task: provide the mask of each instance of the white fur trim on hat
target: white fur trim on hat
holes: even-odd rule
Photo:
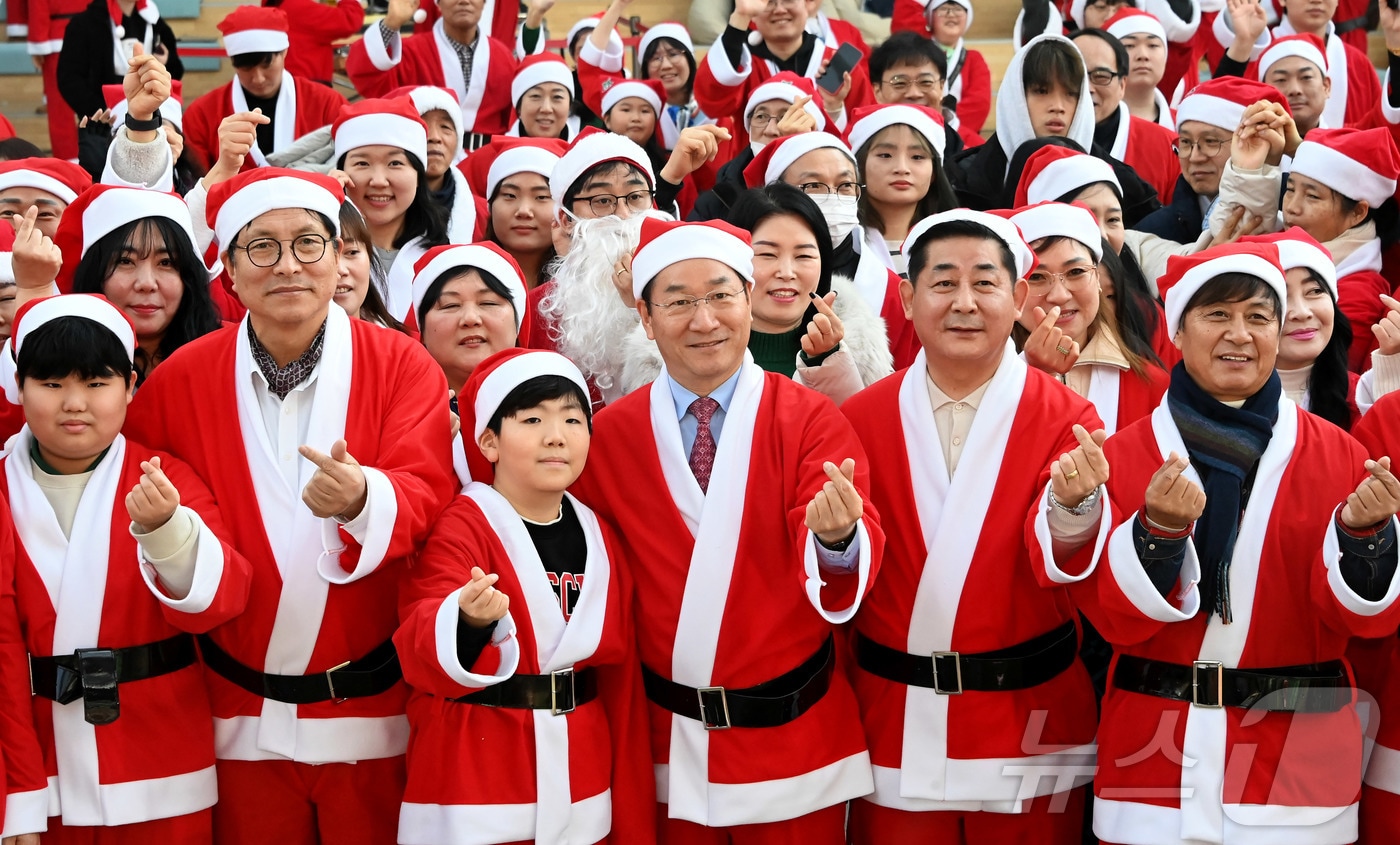
[[[1011,220],[1020,229],[1023,239],[1028,245],[1040,239],[1055,236],[1067,237],[1079,242],[1089,249],[1096,262],[1102,260],[1102,232],[1093,214],[1087,208],[1061,203],[1046,203],[1032,206],[1012,216]]]
[[[566,35],[565,42],[566,47],[573,42],[578,33],[584,29],[596,29],[600,18],[596,16],[579,19],[569,29]],[[609,42],[610,48],[615,46],[617,52],[621,53],[624,49],[624,45],[620,36],[614,27],[609,36]]]
[[[1273,242],[1278,250],[1281,267],[1286,271],[1297,268],[1313,270],[1323,281],[1335,302],[1339,295],[1336,266],[1328,254],[1313,244],[1305,241],[1284,238]]]
[[[334,133],[334,160],[338,160],[344,155],[358,148],[381,145],[401,148],[407,153],[415,156],[420,165],[427,166],[427,138],[425,128],[421,123],[398,114],[375,113],[358,115],[341,123]]]
[[[60,180],[34,170],[16,170],[0,174],[0,191],[21,187],[44,191],[54,195],[66,204],[71,204],[77,197],[77,192]]]
[[[560,61],[538,61],[520,70],[513,79],[511,85],[511,102],[513,106],[518,105],[525,94],[531,89],[539,85],[552,82],[560,85],[568,91],[572,99],[575,95],[573,77],[567,65]]]
[[[1168,41],[1166,31],[1161,22],[1154,16],[1147,14],[1129,14],[1107,28],[1107,32],[1120,40],[1126,36],[1144,34],[1159,37],[1165,46]]]
[[[17,357],[27,336],[51,321],[64,317],[81,317],[97,323],[112,332],[122,344],[129,357],[134,360],[136,341],[134,330],[130,321],[112,303],[101,297],[83,294],[68,294],[46,298],[33,306],[23,315],[12,342]]]
[[[957,221],[966,221],[980,224],[991,230],[1009,249],[1016,262],[1017,279],[1024,278],[1036,264],[1036,258],[1016,225],[1009,220],[989,213],[963,208],[958,208],[932,215],[918,222],[909,233],[902,245],[901,252],[908,259],[923,237],[932,229],[942,224]]]
[[[566,357],[557,353],[540,350],[512,357],[502,363],[484,378],[476,395],[474,405],[475,419],[473,440],[478,442],[492,417],[512,391],[533,378],[552,375],[567,378],[581,389],[585,397],[590,396],[586,381],[576,365]]]
[[[848,138],[851,150],[858,151],[879,132],[894,125],[906,125],[922,136],[937,153],[941,160],[945,152],[946,138],[945,128],[916,108],[900,105],[890,105],[876,110],[857,121],[850,127]]]
[[[1220,128],[1232,133],[1237,129],[1246,110],[1247,106],[1222,98],[1206,94],[1188,94],[1177,107],[1176,124],[1178,132],[1187,121],[1196,121]]]
[[[1079,155],[1056,160],[1045,166],[1030,183],[1027,189],[1027,202],[1032,205],[1045,201],[1056,201],[1070,193],[1099,182],[1111,183],[1121,198],[1123,191],[1111,164],[1091,155]]]
[[[747,102],[743,113],[744,127],[748,126],[752,114],[760,104],[773,100],[779,100],[791,104],[800,96],[807,96],[800,88],[788,82],[767,82],[754,89]],[[822,109],[817,103],[817,98],[811,98],[802,109],[813,117],[818,131],[824,130],[826,126],[826,118]]]
[[[1259,278],[1271,287],[1278,297],[1281,309],[1280,324],[1285,321],[1288,297],[1285,279],[1276,266],[1260,256],[1246,253],[1225,254],[1204,262],[1188,270],[1167,292],[1164,305],[1167,327],[1174,339],[1180,330],[1187,303],[1204,285],[1218,276],[1228,273],[1241,273]]]
[[[662,110],[662,101],[653,88],[644,82],[632,80],[624,80],[611,85],[604,94],[601,104],[602,112],[605,116],[620,100],[630,97],[642,99],[650,105],[655,113],[659,116]]]
[[[179,196],[162,192],[133,188],[120,188],[105,191],[93,199],[84,210],[81,223],[82,239],[81,249],[84,256],[99,239],[126,224],[150,217],[163,217],[176,224],[186,235],[190,247],[197,255],[202,251],[194,232],[189,208]]]
[[[304,209],[321,213],[331,221],[333,235],[339,236],[339,215],[341,203],[329,190],[309,180],[293,176],[281,176],[251,182],[230,196],[218,209],[214,226],[217,242],[226,248],[243,228],[263,214],[273,210],[288,209]]]
[[[792,136],[775,149],[765,171],[765,184],[771,184],[781,180],[783,173],[801,157],[813,151],[830,148],[841,152],[855,164],[855,158],[850,149],[839,139],[825,132],[814,131]]]
[[[413,313],[417,314],[428,290],[435,281],[445,273],[454,269],[474,268],[489,274],[498,280],[510,291],[515,318],[516,331],[520,331],[526,312],[527,292],[523,281],[516,270],[502,257],[488,248],[473,244],[466,244],[444,251],[434,258],[414,276],[411,293],[412,297]]]
[[[1367,202],[1374,209],[1396,193],[1397,181],[1385,177],[1354,159],[1332,148],[1316,142],[1304,140],[1296,152],[1292,163],[1291,172],[1316,180],[1348,198]]]
[[[646,176],[650,189],[655,187],[655,176],[648,156],[642,148],[626,137],[612,133],[600,132],[579,137],[558,161],[549,178],[551,195],[557,206],[562,206],[566,192],[584,173],[599,164],[612,160],[625,161],[639,168]]]
[[[426,121],[426,115],[432,111],[439,110],[446,112],[454,125],[457,137],[457,145],[453,155],[453,162],[459,161],[462,156],[465,135],[464,134],[463,117],[460,104],[455,95],[440,87],[424,85],[412,89],[408,95],[419,115]]]
[[[632,263],[632,285],[635,298],[640,300],[647,285],[667,267],[685,260],[709,258],[722,262],[736,271],[748,284],[753,282],[753,251],[751,246],[732,234],[717,228],[700,224],[686,224],[672,229],[640,247],[635,254]]]
[[[492,197],[501,181],[512,175],[520,173],[535,173],[548,180],[560,157],[542,148],[529,146],[521,146],[504,151],[491,163],[486,180],[486,199]]]
[[[660,38],[667,38],[677,41],[693,56],[695,51],[692,39],[685,26],[675,22],[663,22],[650,27],[642,38],[637,49],[637,55],[640,59],[646,56],[647,51],[651,44]]]
[[[1257,65],[1259,79],[1263,80],[1274,63],[1284,58],[1297,57],[1314,64],[1324,76],[1330,75],[1325,55],[1312,44],[1300,39],[1289,39],[1275,42],[1261,53]]]
[[[287,32],[267,29],[250,29],[223,35],[223,41],[227,55],[231,57],[251,53],[277,53],[288,49],[289,37]]]

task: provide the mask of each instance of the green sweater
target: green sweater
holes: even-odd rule
[[[790,378],[795,374],[797,357],[801,349],[801,339],[804,333],[804,326],[800,326],[787,332],[773,334],[751,330],[748,347],[756,363],[765,371],[779,373]]]

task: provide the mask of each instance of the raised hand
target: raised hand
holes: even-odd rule
[[[1380,300],[1388,310],[1384,318],[1372,326],[1371,330],[1377,339],[1379,346],[1379,352],[1383,355],[1391,355],[1400,354],[1400,302],[1388,295],[1380,294]]]
[[[1109,476],[1109,465],[1101,447],[1108,437],[1106,430],[1100,429],[1091,434],[1083,425],[1075,424],[1072,430],[1079,445],[1051,464],[1051,491],[1056,501],[1065,506],[1074,507],[1080,504],[1098,487],[1106,482]]]
[[[459,595],[459,611],[470,626],[476,628],[484,628],[505,616],[509,607],[509,597],[492,586],[499,580],[499,574],[493,573],[488,575],[479,566],[472,568],[472,580],[465,585]]]
[[[1025,343],[1023,350],[1027,363],[1046,372],[1062,374],[1069,372],[1081,353],[1080,346],[1056,325],[1061,313],[1059,305],[1053,307],[1048,311],[1037,305],[1033,310],[1033,317],[1037,324]]]
[[[352,519],[362,511],[367,497],[367,484],[363,470],[356,460],[348,453],[346,441],[342,438],[333,444],[329,456],[305,444],[299,448],[299,453],[316,465],[317,469],[302,491],[302,500],[317,517]]]
[[[815,358],[836,348],[844,337],[844,325],[832,308],[836,295],[836,291],[830,291],[823,298],[812,294],[812,301],[818,312],[809,323],[806,332],[801,339],[802,352],[809,358]]]
[[[863,514],[863,500],[854,485],[855,461],[847,457],[839,467],[831,461],[824,462],[824,468],[829,480],[817,492],[806,509],[806,527],[825,545],[829,547],[848,540],[854,533],[856,525]]]
[[[1370,475],[1360,483],[1354,492],[1348,496],[1340,514],[1340,519],[1345,526],[1354,530],[1363,529],[1389,519],[1400,510],[1400,481],[1390,472],[1391,462],[1390,457],[1383,457],[1378,460],[1367,460],[1364,465]]]
[[[735,0],[734,9],[729,18],[729,24],[739,29],[747,30],[753,19],[761,15],[767,10],[769,0]]]
[[[47,295],[61,268],[62,252],[36,225],[39,210],[37,206],[31,206],[17,223],[12,258],[12,266],[16,284],[20,290]]]
[[[1236,170],[1258,170],[1266,163],[1278,163],[1281,159],[1285,142],[1284,134],[1276,124],[1278,116],[1274,110],[1278,106],[1265,100],[1248,107],[1234,133],[1231,146],[1231,161]]]
[[[1266,14],[1259,0],[1227,0],[1227,11],[1235,37],[1228,51],[1231,58],[1241,62],[1248,62],[1254,45],[1262,34],[1267,25]]]
[[[231,178],[241,170],[245,160],[257,142],[257,126],[270,123],[271,119],[263,114],[259,108],[249,112],[240,112],[227,116],[221,121],[218,132],[219,142],[219,157],[203,181],[206,189],[219,182]]]
[[[1203,514],[1206,501],[1204,492],[1201,487],[1184,475],[1189,461],[1173,451],[1165,463],[1155,472],[1149,482],[1144,501],[1144,514],[1150,522],[1172,532],[1185,530]]]
[[[123,92],[128,105],[128,112],[133,119],[150,120],[171,94],[171,75],[160,58],[151,54],[145,54],[140,44],[134,44],[134,55],[128,61],[128,68],[123,79]]]
[[[419,0],[388,0],[388,9],[382,21],[388,29],[396,32],[413,19],[419,7]]]
[[[788,108],[778,123],[778,132],[781,137],[813,131],[817,128],[816,118],[805,109],[806,105],[812,101],[812,97],[805,95],[800,95]]]
[[[180,504],[180,494],[161,468],[161,459],[157,456],[140,464],[144,475],[134,488],[128,493],[125,502],[129,517],[144,533],[148,533],[164,525],[173,516]]]
[[[660,174],[661,178],[672,184],[678,184],[686,177],[714,159],[718,154],[721,144],[730,140],[730,133],[724,128],[711,124],[688,127],[680,133],[676,144]]]
[[[817,89],[823,101],[823,107],[828,116],[834,117],[840,114],[844,109],[844,104],[851,90],[852,84],[851,73],[847,72],[843,76],[843,82],[836,92],[829,92],[818,84]],[[816,78],[820,79],[826,73],[830,58],[822,62]]]

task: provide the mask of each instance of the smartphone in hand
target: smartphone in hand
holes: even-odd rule
[[[854,69],[863,58],[859,48],[847,43],[841,45],[828,63],[826,71],[817,81],[817,85],[829,93],[835,93],[843,84],[845,74]]]

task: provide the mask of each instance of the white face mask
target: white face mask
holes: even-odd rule
[[[826,220],[833,248],[838,247],[847,238],[858,223],[858,202],[853,199],[841,197],[835,194],[827,194],[812,197]]]

